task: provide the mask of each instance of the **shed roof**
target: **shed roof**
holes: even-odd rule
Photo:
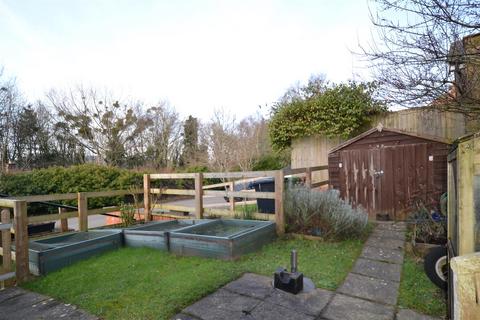
[[[380,123],[378,126],[368,130],[340,144],[334,148],[329,151],[329,153],[335,152],[364,138],[372,134],[372,133],[386,131],[410,136],[423,139],[429,140],[446,144],[450,144],[453,142],[448,139],[427,135],[414,133],[413,133],[397,129],[383,127]]]

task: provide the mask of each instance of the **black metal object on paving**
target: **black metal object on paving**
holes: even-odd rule
[[[291,272],[288,272],[288,270],[282,267],[277,268],[274,274],[274,288],[282,290],[293,294],[297,294],[303,290],[303,286],[304,278],[302,273],[297,270],[298,266],[297,261],[297,254],[296,250],[292,250],[291,255]]]

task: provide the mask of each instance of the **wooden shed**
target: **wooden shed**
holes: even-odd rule
[[[385,128],[379,125],[341,144],[330,151],[328,158],[330,186],[340,191],[341,197],[349,201],[355,206],[361,205],[368,213],[370,219],[376,219],[379,215],[394,220],[404,220],[411,206],[411,200],[413,196],[420,197],[426,201],[438,201],[441,194],[447,191],[447,157],[450,146],[449,141],[441,138],[415,134],[395,129]]]

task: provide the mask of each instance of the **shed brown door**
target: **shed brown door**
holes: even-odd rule
[[[344,150],[340,152],[340,162],[343,166],[340,170],[341,195],[355,206],[360,205],[367,210],[371,218],[375,219],[378,214],[387,214],[392,219],[403,220],[409,208],[412,197],[416,196],[428,201],[427,194],[433,194],[435,189],[433,177],[433,158],[429,154],[432,146],[428,143],[415,144],[383,147],[374,149]]]

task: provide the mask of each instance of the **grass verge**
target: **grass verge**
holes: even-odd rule
[[[407,253],[405,256],[400,287],[398,304],[400,307],[412,309],[425,314],[435,316],[445,316],[446,312],[446,303],[444,293],[429,280],[424,271],[422,262],[417,259],[413,254]]]
[[[146,248],[137,249],[125,248],[83,261],[25,284],[25,288],[52,296],[65,302],[74,304],[94,314],[106,319],[168,319],[183,308],[212,292],[246,272],[252,272],[270,276],[278,266],[289,266],[289,251],[295,248],[299,253],[299,269],[312,279],[318,287],[335,290],[342,282],[362,249],[363,242],[359,240],[350,240],[339,242],[327,242],[298,239],[280,239],[266,246],[259,252],[247,255],[236,261],[223,261],[194,257],[180,257],[164,252]]]

